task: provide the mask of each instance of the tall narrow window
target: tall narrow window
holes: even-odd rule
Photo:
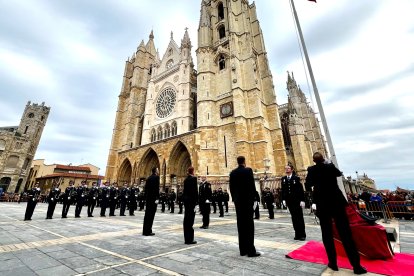
[[[225,37],[226,35],[225,26],[223,25],[221,26],[220,26],[218,30],[219,34],[219,38],[221,39]]]
[[[219,63],[219,69],[222,70],[226,68],[226,61],[224,55],[220,55],[218,63]]]
[[[224,19],[224,8],[223,3],[220,2],[218,5],[218,20],[220,21]]]
[[[26,126],[24,133],[25,135],[27,133],[29,126]]]
[[[163,138],[163,132],[161,127],[159,127],[157,132],[158,132],[157,136],[157,140],[162,140]]]
[[[177,123],[174,121],[172,124],[171,128],[172,132],[172,136],[178,135],[177,134]]]

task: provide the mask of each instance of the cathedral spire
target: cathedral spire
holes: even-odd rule
[[[200,19],[199,26],[200,27],[206,26],[207,27],[211,27],[211,23],[209,13],[206,6],[205,0],[203,0],[202,3]]]
[[[190,38],[188,32],[188,28],[185,28],[185,33],[183,39],[181,41],[181,48],[190,48],[192,47]]]
[[[137,51],[142,50],[146,51],[145,46],[144,40],[142,40],[137,49]]]
[[[149,36],[149,40],[147,44],[146,43],[146,47],[147,53],[148,51],[151,55],[155,56],[156,52],[156,49],[154,43],[154,39],[153,30],[151,30],[151,32]]]

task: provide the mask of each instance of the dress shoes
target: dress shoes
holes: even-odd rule
[[[331,264],[329,262],[327,266],[329,266],[327,267],[333,270],[334,271],[338,271],[339,270],[337,264]]]
[[[295,240],[305,241],[306,239],[306,237],[294,237],[294,241]]]
[[[243,252],[244,253],[242,253],[241,251],[240,256],[246,256],[248,254]]]
[[[150,233],[146,234],[142,234],[145,236],[154,236],[156,234],[154,233]]]
[[[200,229],[208,229],[210,227],[206,226],[201,226]]]
[[[360,266],[353,269],[354,274],[360,275],[361,274],[366,274],[367,272],[367,271],[364,267]]]
[[[185,244],[189,245],[193,244],[197,244],[197,241],[193,241],[191,242],[186,242]]]
[[[262,254],[258,252],[256,252],[252,254],[249,254],[246,256],[251,257],[258,257]]]

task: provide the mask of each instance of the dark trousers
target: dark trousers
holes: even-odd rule
[[[183,222],[184,238],[185,243],[190,243],[194,241],[194,231],[193,227],[195,218],[195,214],[194,210],[195,206],[192,204],[185,204],[184,208],[184,218]]]
[[[202,219],[203,223],[202,226],[206,226],[207,227],[209,226],[210,216],[210,203],[200,203],[199,205],[201,213],[203,217]]]
[[[267,210],[268,208],[269,217],[270,219],[274,219],[274,207],[272,202],[267,203],[266,201]]]
[[[219,211],[219,216],[222,217],[224,216],[223,202],[219,201],[218,203]]]
[[[81,211],[83,207],[84,203],[83,201],[78,201],[76,205],[75,212],[75,217],[80,217]]]
[[[101,209],[100,216],[105,216],[106,210],[109,204],[109,202],[105,200],[102,200],[101,203]]]
[[[27,203],[27,205],[25,215],[25,220],[30,220],[32,216],[37,203],[37,201],[33,201],[33,199],[30,199]]]
[[[140,201],[139,203],[140,209],[138,210],[142,211],[144,209],[145,203],[144,201]]]
[[[68,201],[64,201],[63,203],[62,214],[62,218],[66,218],[67,216],[67,214],[69,210],[69,208],[71,204],[72,203]]]
[[[137,202],[135,198],[132,198],[129,203],[129,215],[134,215],[134,212],[137,208]]]
[[[240,255],[250,254],[255,254],[256,250],[254,244],[254,232],[253,209],[253,202],[237,203],[235,202],[236,215],[237,219],[237,224],[239,245]]]
[[[178,203],[179,207],[179,214],[182,214],[183,212],[183,202],[180,202]]]
[[[88,203],[88,217],[92,217],[93,215],[93,211],[96,204],[96,200],[94,199],[90,199]]]
[[[300,202],[287,202],[287,206],[291,215],[292,222],[295,233],[295,237],[299,238],[304,237],[306,237],[305,226],[302,207],[301,209],[300,204]]]
[[[115,212],[116,206],[117,203],[115,199],[111,199],[113,200],[110,200],[109,205],[110,213],[109,211],[109,216],[115,216]]]
[[[212,203],[213,209],[213,213],[216,213],[217,208],[216,204],[217,203],[213,201]]]
[[[337,258],[334,242],[332,228],[332,218],[335,222],[335,225],[338,232],[347,255],[351,265],[355,268],[360,266],[360,258],[357,249],[353,240],[351,230],[349,225],[349,221],[346,215],[344,206],[339,208],[335,208],[325,213],[325,212],[318,213],[319,216],[323,243],[328,257],[329,263],[333,265],[337,263]]]
[[[156,210],[157,208],[157,204],[153,202],[146,202],[146,206],[145,211],[143,229],[143,234],[151,234],[152,232],[152,227],[155,215]]]
[[[228,201],[224,201],[225,212],[228,213]]]
[[[47,214],[46,218],[47,217],[48,218],[52,218],[53,216],[54,211],[57,203],[56,200],[50,200],[48,207]]]
[[[254,211],[254,218],[256,219],[260,219],[260,213],[259,206],[260,204],[259,201]]]
[[[127,203],[126,200],[121,200],[120,205],[120,214],[121,216],[125,216],[125,212]]]
[[[161,212],[165,212],[165,202],[161,202]]]
[[[171,203],[170,201],[170,211],[171,209],[170,213],[174,213],[175,204],[176,203],[172,201]]]

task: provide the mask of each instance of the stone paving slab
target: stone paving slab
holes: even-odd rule
[[[182,227],[183,215],[157,212],[155,218],[153,229],[156,235],[151,237],[146,237],[141,235],[144,212],[136,212],[136,216],[99,217],[99,208],[95,210],[95,217],[89,218],[85,216],[86,208],[83,209],[82,218],[74,219],[74,206],[70,207],[68,219],[60,219],[61,205],[57,205],[53,220],[44,220],[48,204],[38,204],[31,222],[23,221],[26,203],[0,203],[0,275],[176,275],[312,275],[352,275],[351,271],[342,269],[338,272],[334,272],[321,265],[302,262],[285,258],[287,253],[306,243],[293,240],[293,232],[290,215],[284,210],[276,212],[274,220],[268,219],[266,212],[261,212],[261,220],[255,220],[255,246],[263,255],[257,258],[248,258],[239,256],[235,214],[232,210],[222,218],[215,214],[211,214],[210,229],[199,229],[202,217],[197,213],[194,227],[197,244],[189,246],[184,244]],[[410,221],[393,221],[392,225],[399,226],[399,239],[394,247],[406,252],[414,252],[414,223]],[[305,211],[306,229],[308,240],[321,240],[320,228],[316,223],[313,216]]]

